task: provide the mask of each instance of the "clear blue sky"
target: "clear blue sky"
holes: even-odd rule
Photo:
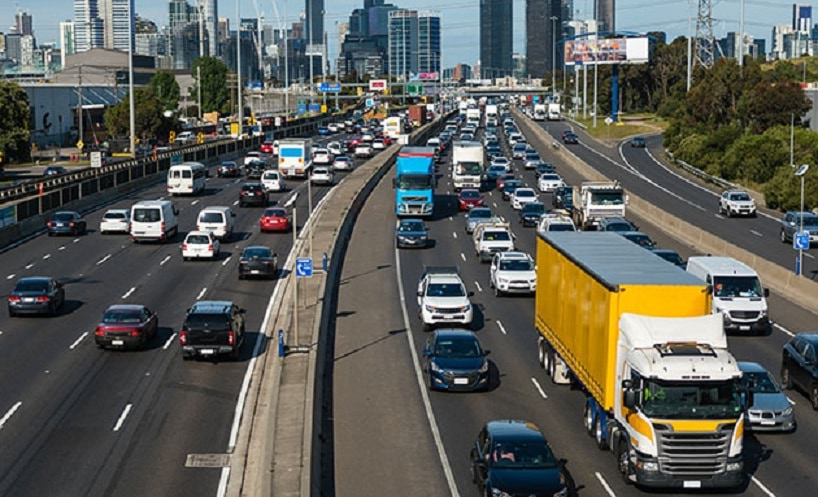
[[[443,62],[446,67],[462,62],[472,64],[478,59],[479,33],[479,0],[389,0],[394,4],[405,8],[438,10],[442,16]],[[617,29],[633,31],[659,30],[666,31],[670,39],[687,32],[687,2],[683,0],[618,0],[617,5]],[[57,40],[59,21],[72,18],[73,0],[15,0],[4,0],[4,5],[13,5],[31,12],[34,18],[34,30],[40,42]],[[790,24],[792,3],[784,0],[745,0],[746,31],[754,36],[768,39],[767,50],[773,24]],[[351,10],[363,5],[363,0],[326,0],[326,27],[328,34],[330,55],[337,52],[337,29],[334,23],[346,21]],[[716,37],[722,37],[727,31],[738,31],[739,0],[714,0],[714,30]],[[167,23],[167,0],[135,0],[137,13],[152,20],[161,26]],[[525,0],[508,0],[514,2],[515,51],[525,52]],[[256,16],[255,2],[266,19],[275,19],[272,0],[240,0],[242,17]],[[299,12],[304,9],[304,0],[277,0],[282,17],[286,3],[286,19],[290,22],[297,19]],[[236,2],[232,0],[219,0],[219,16],[231,18],[231,23],[236,19]],[[593,0],[575,0],[575,18],[592,16]],[[14,8],[1,9],[5,18],[0,21],[1,31],[8,32],[5,27],[13,24]]]

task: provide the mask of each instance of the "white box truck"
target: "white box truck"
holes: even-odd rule
[[[285,178],[306,178],[309,174],[312,167],[312,139],[285,139],[279,141],[279,152],[278,169]]]
[[[453,145],[452,180],[456,191],[466,188],[480,188],[482,183],[484,160],[484,151],[483,146],[479,142],[463,141],[455,141]]]
[[[546,118],[547,110],[547,106],[544,104],[538,104],[540,103],[534,105],[533,119],[536,121],[544,121]]]

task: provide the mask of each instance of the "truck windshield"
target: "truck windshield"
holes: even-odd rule
[[[398,182],[398,188],[404,190],[427,190],[432,188],[432,177],[429,175],[400,175]]]
[[[645,380],[642,390],[641,408],[643,413],[649,417],[665,419],[709,419],[730,418],[738,416],[742,409],[739,391],[739,380],[734,380],[719,382],[670,382],[654,380]]]
[[[713,288],[714,296],[720,298],[757,298],[762,296],[762,291],[760,282],[756,276],[725,276],[723,277],[715,277]]]
[[[475,162],[462,162],[457,164],[456,170],[457,174],[471,174],[475,175],[477,174],[481,174],[481,167],[479,163]]]
[[[608,191],[604,192],[593,192],[591,195],[591,203],[594,205],[601,205],[605,206],[614,205],[621,205],[624,203],[623,192],[619,191]]]

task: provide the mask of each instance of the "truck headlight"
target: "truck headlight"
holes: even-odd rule
[[[726,464],[726,470],[727,472],[731,472],[740,471],[742,468],[742,463],[740,462],[731,462]]]
[[[642,462],[642,468],[644,471],[648,471],[655,472],[659,470],[659,467],[658,462],[652,461]]]

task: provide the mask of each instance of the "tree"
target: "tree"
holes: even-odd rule
[[[228,67],[220,60],[213,57],[200,57],[193,63],[192,74],[196,77],[201,70],[201,82],[197,81],[197,85],[201,84],[201,105],[203,113],[212,112],[218,112],[224,114],[230,113],[230,94],[228,88],[227,81]],[[193,91],[196,96],[197,89],[194,86]]]
[[[0,151],[4,154],[3,163],[15,161],[20,162],[30,159],[30,137],[29,128],[30,112],[27,94],[16,83],[0,81],[0,132]]]
[[[150,80],[149,85],[159,100],[163,110],[177,111],[179,104],[180,88],[173,74],[168,71],[158,71]]]
[[[149,140],[164,137],[173,129],[173,120],[164,117],[161,103],[151,87],[135,89],[135,133],[140,140]],[[104,117],[106,128],[109,134],[116,137],[124,137],[130,134],[129,112],[129,98],[127,94],[122,101],[106,110]]]
[[[742,116],[745,123],[753,133],[762,133],[773,126],[790,124],[792,114],[799,117],[805,114],[812,106],[811,102],[797,83],[788,82],[770,83],[763,81],[756,85],[742,96],[741,104]]]

